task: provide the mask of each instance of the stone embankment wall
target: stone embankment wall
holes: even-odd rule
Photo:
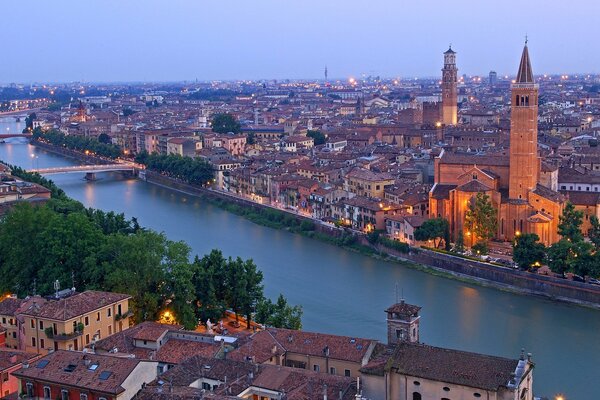
[[[423,249],[416,249],[409,254],[405,254],[379,245],[377,251],[405,260],[454,274],[473,278],[485,284],[502,288],[508,288],[519,292],[538,295],[553,299],[583,304],[600,308],[600,287],[588,284],[547,276],[537,275],[509,268],[500,267],[447,254],[438,253]],[[256,209],[269,208],[270,206],[260,204],[224,193],[194,186],[182,182],[151,171],[146,171],[146,181],[151,182],[179,190],[194,195],[223,199],[233,203]],[[316,223],[316,230],[338,238],[342,234],[343,230],[330,226]],[[312,220],[306,217],[293,213],[289,214],[300,220]],[[370,245],[363,235],[359,235],[359,241],[365,245]]]

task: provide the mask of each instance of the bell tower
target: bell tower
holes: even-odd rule
[[[406,303],[403,298],[399,303],[393,305],[386,310],[387,316],[387,320],[388,344],[395,344],[402,342],[419,343],[419,327],[420,319],[419,312],[421,307]]]
[[[457,103],[457,76],[458,70],[456,66],[456,52],[450,47],[444,54],[444,67],[442,70],[442,122],[445,125],[456,125],[458,108]]]
[[[509,188],[509,200],[527,200],[529,191],[535,189],[539,178],[540,160],[538,156],[537,143],[538,130],[537,126],[539,85],[535,84],[530,61],[526,39],[516,80],[511,87],[511,114],[510,147]]]

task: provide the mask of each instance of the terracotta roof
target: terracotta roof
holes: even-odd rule
[[[35,304],[23,312],[24,315],[34,316],[40,318],[45,318],[64,321],[86,314],[111,304],[131,298],[129,295],[116,293],[96,291],[87,291],[82,293],[77,293],[67,297],[56,300],[51,300],[40,306]]]
[[[492,190],[492,189],[477,180],[471,180],[471,181],[457,187],[456,190],[464,192],[484,192]]]
[[[477,154],[454,153],[445,151],[440,158],[440,162],[444,164],[457,164],[476,165],[483,169],[487,166],[509,166],[509,157],[502,155],[495,155],[487,154],[483,155]]]
[[[449,199],[449,192],[457,187],[457,185],[449,184],[435,184],[433,188],[432,187],[431,197],[435,198],[436,199]]]
[[[164,343],[156,353],[155,360],[170,364],[178,364],[191,357],[196,356],[200,356],[208,358],[213,358],[219,351],[221,347],[219,343],[207,343],[194,341],[169,338],[166,343]]]
[[[0,315],[14,316],[16,312],[23,302],[25,300],[11,297],[3,299],[0,303]]]
[[[228,358],[238,361],[247,361],[252,358],[254,362],[261,364],[268,361],[272,357],[275,355],[282,355],[285,353],[285,349],[273,336],[268,330],[260,331],[250,336],[246,342],[236,349],[228,353]]]
[[[600,192],[593,192],[571,191],[561,191],[566,196],[569,201],[575,205],[584,206],[595,206],[600,205]]]
[[[96,342],[94,347],[99,350],[110,351],[116,347],[120,353],[131,353],[135,349],[134,342],[134,338],[138,333],[140,331],[152,329],[159,331],[162,329],[176,330],[180,330],[182,327],[178,325],[172,325],[162,324],[151,321],[146,321],[127,329],[109,336]],[[145,339],[149,341],[153,339]]]
[[[2,371],[20,364],[27,361],[32,362],[35,358],[39,357],[37,354],[29,353],[23,351],[10,349],[6,348],[0,348],[0,371]]]
[[[527,43],[526,43],[523,50],[521,59],[519,69],[517,74],[516,83],[534,83],[534,79],[529,56]]]
[[[376,340],[326,334],[322,333],[316,333],[278,328],[269,328],[267,329],[282,347],[288,352],[299,353],[305,355],[310,355],[322,357],[328,348],[330,358],[360,363]]]
[[[477,388],[485,390],[495,391],[502,387],[506,387],[517,367],[519,361],[510,359],[435,347],[421,344],[405,343],[399,343],[391,359],[391,369],[406,375]]]
[[[22,379],[41,380],[63,386],[68,386],[103,392],[117,395],[125,390],[122,385],[141,360],[108,356],[103,356],[72,351],[59,350],[49,354],[32,364],[27,368],[23,368],[13,373],[17,377]],[[90,365],[97,364],[97,368],[92,371],[86,363]],[[106,379],[101,379],[100,375],[107,376]]]
[[[144,324],[143,326],[139,326],[137,330],[133,332],[132,338],[135,340],[158,341],[165,333],[169,331],[171,327],[170,325],[156,324]]]
[[[539,184],[537,184],[537,185],[533,192],[534,193],[540,196],[557,203],[564,201],[564,196],[560,193],[545,187]]]
[[[418,306],[405,303],[403,299],[401,302],[393,305],[384,311],[387,313],[392,313],[399,314],[403,316],[410,316],[417,315],[422,308]]]

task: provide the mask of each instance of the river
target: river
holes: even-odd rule
[[[195,253],[202,255],[214,248],[221,249],[225,255],[252,258],[264,273],[265,294],[273,299],[282,292],[292,304],[301,304],[304,309],[303,324],[305,330],[386,340],[385,308],[395,302],[395,283],[400,288],[407,302],[421,306],[421,340],[428,344],[513,358],[517,358],[522,347],[532,353],[536,366],[534,378],[536,393],[552,398],[560,393],[567,399],[600,399],[600,312],[544,299],[509,293],[436,276],[393,263],[378,260],[297,235],[256,225],[238,216],[228,213],[197,198],[134,179],[126,179],[117,173],[103,173],[96,182],[85,182],[82,174],[63,174],[50,177],[70,196],[91,207],[122,212],[131,217],[136,216],[142,225],[165,232],[170,239],[187,241]],[[0,160],[27,168],[74,165],[74,161],[40,150],[19,137],[0,145]],[[13,123],[0,120],[0,131],[12,130]]]

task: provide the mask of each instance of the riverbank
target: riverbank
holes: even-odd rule
[[[379,244],[373,245],[367,241],[365,235],[332,226],[298,214],[248,200],[226,193],[187,184],[154,172],[145,170],[140,177],[150,183],[201,198],[224,210],[243,217],[257,224],[277,229],[281,229],[325,242],[372,257],[401,263],[411,268],[427,272],[431,274],[470,283],[516,293],[539,296],[556,301],[566,302],[593,308],[600,309],[600,288],[587,284],[524,272],[445,254],[437,253],[423,249],[413,249],[408,253],[402,253]],[[59,148],[46,144],[41,144],[44,149],[72,158],[82,163],[97,162],[84,155],[67,149]]]
[[[375,245],[370,244],[365,235],[321,223],[311,218],[254,202],[226,193],[190,185],[147,170],[144,178],[147,182],[165,187],[191,195],[201,197],[222,208],[262,225],[278,229],[284,229],[308,237],[324,241],[369,256],[401,263],[406,266],[449,278],[521,294],[539,296],[556,301],[566,302],[583,306],[600,309],[600,288],[592,285],[511,269],[447,254],[439,253],[424,249],[412,248],[407,254],[379,244]],[[302,227],[303,222],[311,222],[315,228]],[[270,217],[279,213],[281,217]],[[269,210],[266,213],[259,210]]]

